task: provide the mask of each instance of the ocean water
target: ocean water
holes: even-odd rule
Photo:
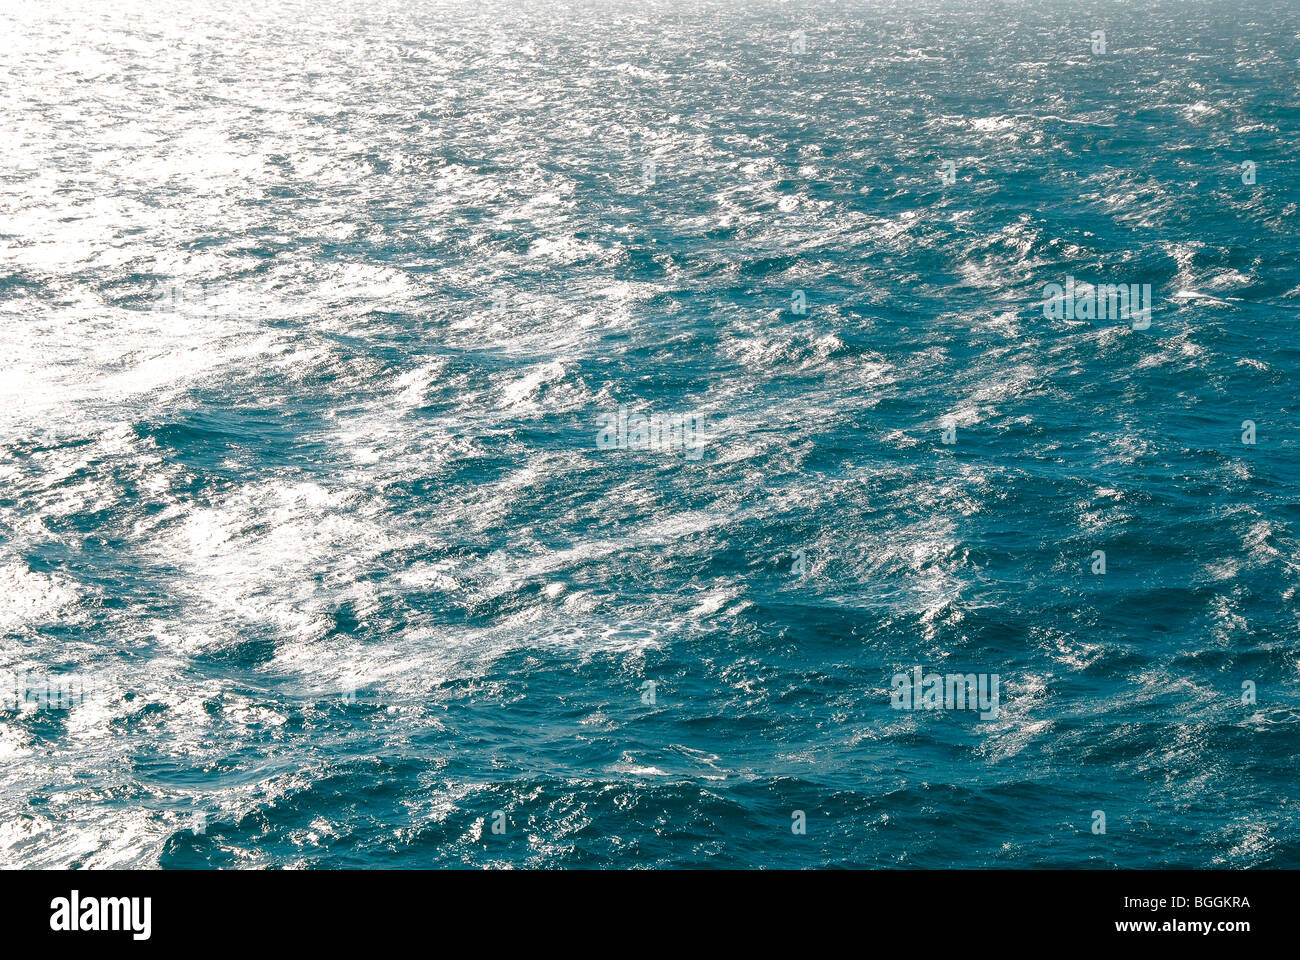
[[[32,1],[0,8],[0,677],[0,864],[11,867],[1300,867],[1300,433],[1297,429],[1300,298],[1300,6],[1294,2],[450,2],[111,4]],[[996,680],[996,710],[898,708],[899,679],[916,671]],[[1049,287],[1149,284],[1150,318],[1045,308]]]

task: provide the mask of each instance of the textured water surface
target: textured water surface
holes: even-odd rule
[[[1300,317],[1300,5],[1282,0],[1230,2],[459,2],[82,4],[37,1],[0,8],[0,674],[83,678],[86,695],[55,710],[24,695],[0,713],[0,863],[9,866],[720,866],[1300,866],[1300,543],[1297,321]],[[892,708],[891,677],[914,669],[999,675],[998,716]],[[1152,322],[1044,316],[1043,287],[1070,279],[1151,286]],[[601,448],[599,420],[620,411],[703,424],[701,447]]]

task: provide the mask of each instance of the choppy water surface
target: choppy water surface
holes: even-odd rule
[[[1297,399],[1300,6],[1279,0],[1234,3],[380,3],[5,4],[0,25],[0,673],[84,678],[87,694],[68,708],[0,711],[0,862],[10,866],[1300,866],[1300,528]],[[999,675],[999,714],[892,709],[891,677],[914,669]],[[1152,286],[1152,322],[1043,316],[1043,287],[1069,279]],[[668,440],[651,449],[598,448],[598,419],[620,411],[706,425],[698,459]]]

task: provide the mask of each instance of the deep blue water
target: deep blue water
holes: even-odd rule
[[[82,679],[85,695],[67,703],[16,702],[0,713],[0,863],[7,866],[608,867],[1300,867],[1300,433],[1297,429],[1300,297],[1300,5],[1293,2],[441,3],[347,3],[13,4],[0,22],[0,674]],[[891,678],[913,670],[998,676],[999,711],[894,709]],[[1044,287],[1068,282],[1150,285],[1151,320],[1046,316]],[[598,446],[601,419],[622,409],[675,427],[650,449]]]

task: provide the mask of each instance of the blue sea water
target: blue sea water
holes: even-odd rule
[[[103,4],[34,1],[0,9],[0,668],[16,692],[0,714],[0,865],[24,867],[1300,867],[1300,433],[1297,429],[1300,297],[1300,6],[1289,0],[1230,2],[435,2]],[[999,678],[997,713],[894,708],[894,677],[917,669]],[[1044,289],[1074,283],[1151,285],[1150,326],[1120,318],[1047,316]],[[619,409],[633,419],[622,445],[597,441]],[[65,703],[31,692],[73,677],[83,686]],[[672,428],[636,443],[640,415]]]

